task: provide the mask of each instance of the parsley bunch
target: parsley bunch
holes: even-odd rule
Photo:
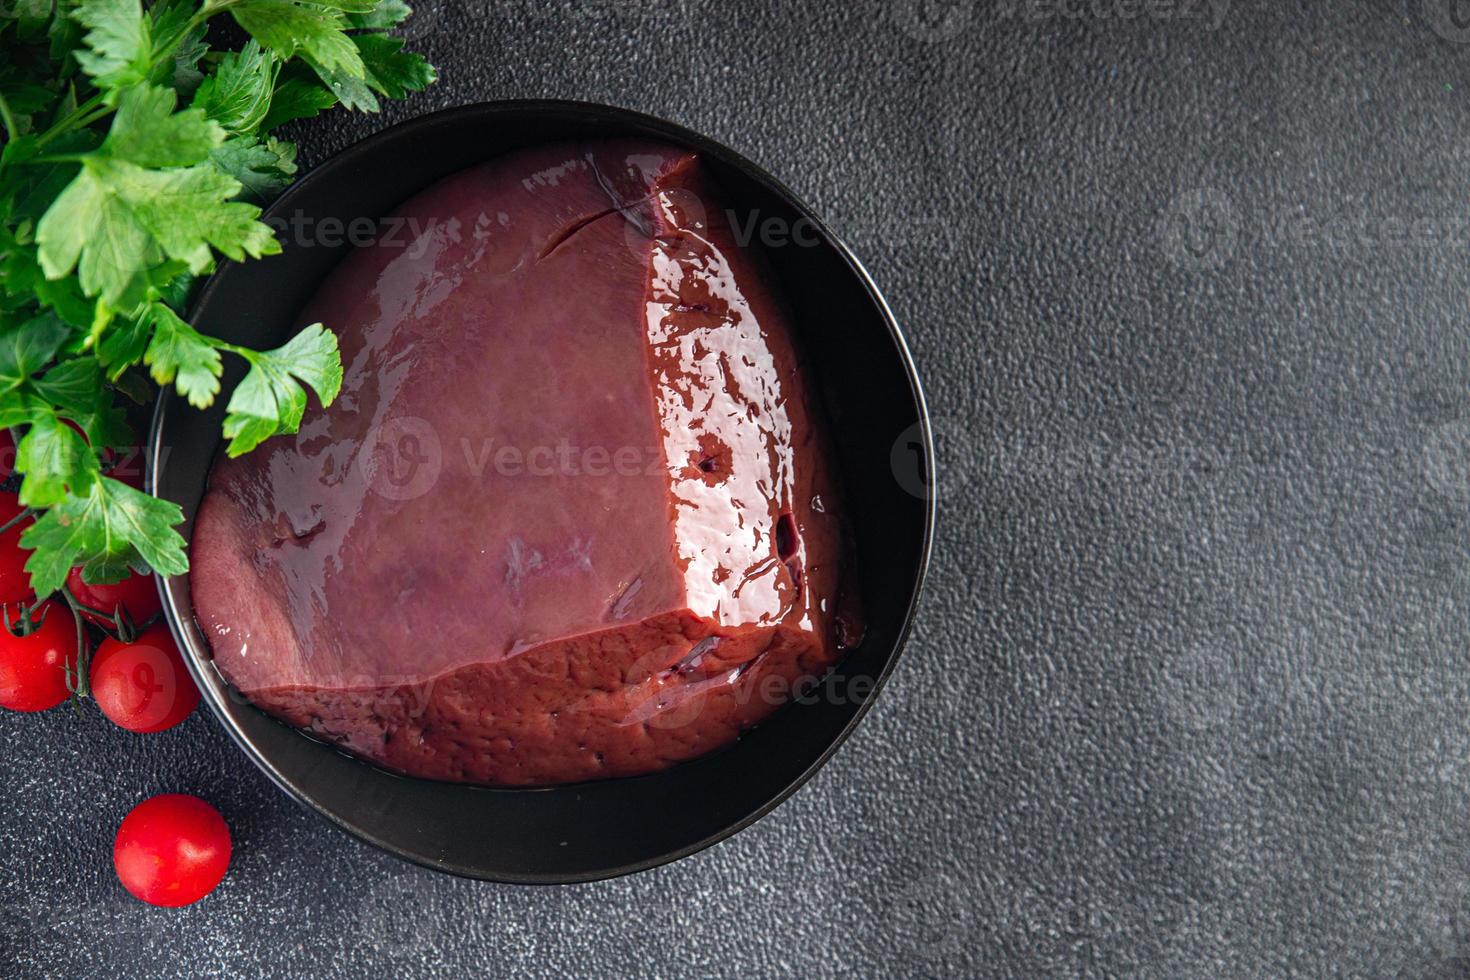
[[[376,112],[379,96],[399,98],[434,81],[433,68],[386,32],[411,12],[401,0],[168,0],[144,5],[138,0],[0,0],[0,426],[14,433],[20,501],[34,521],[20,537],[36,594],[59,590],[70,567],[81,564],[85,582],[117,581],[132,569],[170,575],[187,570],[180,508],[108,476],[109,450],[135,443],[120,400],[147,401],[153,382],[173,385],[194,407],[208,407],[219,393],[223,352],[245,359],[250,370],[229,399],[224,430],[231,456],[246,452],[274,434],[297,432],[307,401],[306,385],[327,405],[341,388],[342,369],[335,336],[316,323],[276,350],[259,352],[200,334],[182,318],[192,286],[223,255],[238,261],[280,252],[258,206],[283,189],[295,172],[295,146],[268,134],[283,123],[313,116],[334,105]],[[250,40],[237,50],[213,50],[205,34],[216,15],[228,15]]]

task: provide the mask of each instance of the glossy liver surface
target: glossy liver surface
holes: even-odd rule
[[[196,523],[192,549],[194,609],[222,675],[262,709],[381,766],[421,777],[497,785],[543,784],[648,773],[729,743],[830,667],[860,628],[845,570],[840,493],[812,393],[804,385],[788,321],[759,256],[736,240],[742,218],[727,210],[691,152],[652,143],[605,142],[527,149],[449,177],[409,201],[325,281],[300,322],[322,321],[339,334],[346,379],[332,406],[309,410],[298,436],[275,438],[241,459],[218,459]]]

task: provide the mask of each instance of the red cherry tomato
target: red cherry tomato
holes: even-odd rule
[[[18,499],[18,494],[0,491],[0,523],[7,523],[22,512],[23,508]]]
[[[120,727],[139,733],[159,732],[178,725],[192,713],[200,699],[200,695],[166,626],[160,624],[145,631],[131,644],[109,638],[101,643],[92,659],[90,674],[91,694],[103,714]]]
[[[70,694],[67,685],[67,666],[74,662],[76,653],[75,627],[67,608],[55,602],[46,602],[32,612],[32,633],[19,637],[0,626],[0,706],[13,710],[31,712],[47,710],[67,699]],[[11,609],[12,624],[19,626],[19,615]]]
[[[71,569],[67,578],[67,586],[79,603],[106,615],[100,616],[84,612],[84,617],[100,626],[110,628],[114,626],[114,615],[119,605],[125,607],[132,623],[140,626],[161,611],[161,603],[153,574],[132,574],[118,583],[106,584],[88,584],[83,579],[80,567]]]
[[[0,604],[14,605],[31,598],[33,592],[25,565],[31,554],[29,550],[22,548],[19,543],[21,535],[29,524],[27,520],[0,534]]]
[[[224,819],[214,807],[197,797],[183,794],[164,794],[142,801],[123,819],[114,841],[114,865],[121,883],[134,897],[156,906],[177,907],[192,904],[213,891],[227,870],[231,854],[231,837]]]
[[[15,443],[9,429],[0,427],[0,484],[9,480],[13,474],[16,457]],[[18,499],[17,493],[0,491],[0,522],[8,522],[24,510]]]

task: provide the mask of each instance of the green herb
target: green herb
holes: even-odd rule
[[[173,385],[194,407],[207,408],[219,394],[224,354],[243,358],[250,370],[231,396],[223,429],[231,456],[246,452],[273,435],[297,432],[311,391],[326,405],[339,393],[342,371],[335,335],[316,323],[276,350],[258,352],[202,334],[182,318],[192,284],[213,269],[219,255],[239,261],[277,253],[281,247],[259,211],[296,173],[295,147],[269,133],[288,121],[309,118],[339,103],[349,109],[377,111],[380,97],[399,98],[434,81],[434,69],[387,33],[411,12],[401,0],[103,0],[0,0],[0,425],[15,434],[19,498],[37,516],[20,541],[33,552],[26,566],[38,595],[57,591],[71,567],[81,565],[87,582],[115,581],[134,569],[177,575],[187,569],[179,508],[108,476],[112,450],[135,442],[119,399],[146,397],[148,381]],[[211,19],[224,14],[250,37],[238,50],[215,50],[205,37]]]

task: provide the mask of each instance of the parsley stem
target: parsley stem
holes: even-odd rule
[[[225,351],[234,353],[254,364],[259,356],[259,352],[250,348],[240,346],[201,334],[200,336],[214,348]]]
[[[89,125],[112,110],[102,105],[102,95],[99,93],[94,95],[52,126],[38,139],[37,148],[42,147],[54,139],[78,127],[78,122],[89,116],[82,125]],[[98,113],[99,106],[102,111]]]
[[[10,106],[4,96],[0,93],[0,122],[3,122],[6,132],[7,142],[14,140],[19,134],[17,130],[17,123]]]
[[[0,93],[0,122],[3,122],[6,132],[5,145],[13,142],[18,135],[16,121],[8,102]],[[0,170],[3,170],[3,157],[0,157]],[[1,150],[4,145],[0,145]]]
[[[195,14],[192,23],[192,27],[207,20],[214,15],[224,11],[236,5],[240,0],[207,0],[200,11]]]

